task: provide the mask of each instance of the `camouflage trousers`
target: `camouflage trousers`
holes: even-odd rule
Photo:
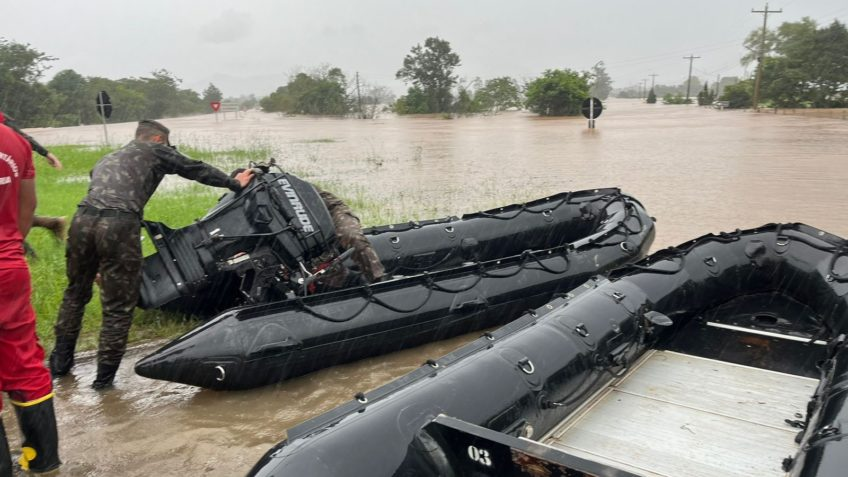
[[[119,365],[124,354],[135,307],[138,301],[143,259],[140,241],[140,223],[138,218],[130,214],[111,217],[86,215],[81,208],[73,218],[68,234],[66,249],[66,261],[68,284],[64,294],[55,328],[57,340],[63,338],[75,341],[79,335],[86,304],[91,300],[93,284],[98,273],[101,275],[100,290],[102,309],[102,320],[97,357],[98,363]]]
[[[354,261],[361,269],[370,282],[378,281],[383,277],[384,269],[382,264],[378,256],[362,233],[359,220],[354,216],[350,214],[343,214],[333,213],[333,219],[336,230],[336,235],[343,249],[353,248],[354,251],[351,257]]]
[[[360,221],[352,212],[346,204],[329,192],[319,191],[331,215],[339,243],[343,249],[353,249],[352,259],[361,269],[370,282],[380,281],[384,274],[384,268],[380,259],[362,232]]]

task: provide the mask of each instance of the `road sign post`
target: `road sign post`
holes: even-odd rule
[[[100,90],[96,99],[96,108],[102,120],[104,131],[105,143],[109,145],[108,132],[105,119],[110,117],[112,112],[112,106],[111,101],[107,92]]]
[[[219,101],[213,101],[209,103],[211,107],[215,113],[216,122],[218,122],[218,112],[221,106],[221,102]]]
[[[602,101],[594,97],[588,97],[582,104],[581,109],[582,113],[588,120],[588,129],[595,129],[595,119],[600,116],[603,110]]]

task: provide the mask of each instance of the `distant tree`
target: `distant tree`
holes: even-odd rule
[[[607,99],[612,89],[612,81],[605,69],[604,63],[602,61],[594,65],[590,74],[591,78],[590,95],[603,100]]]
[[[17,120],[18,125],[24,127],[38,125],[50,125],[60,99],[52,90],[38,81],[49,67],[48,63],[56,59],[27,45],[0,38],[0,109]]]
[[[297,74],[284,86],[279,87],[275,92],[259,101],[263,110],[270,112],[282,112],[290,114],[333,115],[343,115],[350,111],[350,103],[347,91],[346,77],[339,68],[322,67],[311,73],[302,72]]]
[[[568,69],[563,70],[555,69],[545,71],[542,76],[528,83],[525,91],[526,105],[529,110],[544,116],[578,115],[581,111],[581,105],[585,98],[589,96],[589,88],[586,74],[581,74]]]
[[[729,101],[729,108],[747,108],[751,106],[752,102],[753,80],[745,80],[733,85],[726,86],[720,98],[723,101]]]
[[[47,84],[50,89],[57,93],[59,100],[53,122],[58,126],[69,126],[82,124],[86,109],[95,109],[93,98],[89,93],[88,80],[73,70],[67,69],[57,73]]]
[[[427,113],[449,112],[452,104],[452,89],[457,80],[453,70],[460,65],[460,57],[452,51],[449,42],[436,37],[430,37],[425,40],[423,48],[420,44],[413,47],[408,55],[404,59],[402,68],[397,71],[396,76],[421,91],[427,98]]]
[[[364,119],[374,119],[379,115],[380,111],[386,108],[394,102],[395,98],[390,89],[384,86],[372,85],[366,82],[362,84],[361,89],[363,92],[361,99],[362,103],[362,109],[361,114]]]
[[[205,103],[210,103],[216,101],[221,101],[223,97],[222,91],[211,82],[208,87],[203,91],[202,96],[202,101]]]
[[[683,104],[691,104],[692,100],[679,93],[674,94],[670,93],[666,93],[663,98],[663,103],[666,104],[678,105]]]
[[[407,94],[398,98],[394,104],[393,108],[394,112],[401,115],[410,114],[425,114],[429,112],[428,99],[424,91],[417,87],[414,86],[407,89]]]
[[[704,87],[698,94],[697,99],[698,105],[711,105],[715,100],[715,95],[714,91],[709,90],[708,83],[705,82]]]
[[[464,115],[481,112],[482,109],[478,101],[476,101],[474,93],[468,86],[458,88],[456,100],[453,105],[453,112],[457,114]]]
[[[508,77],[498,77],[486,81],[484,85],[474,93],[474,100],[479,106],[481,110],[488,111],[496,113],[503,110],[522,107],[522,97],[520,85],[515,79]]]
[[[657,97],[655,93],[654,88],[652,87],[649,92],[646,102],[649,104],[655,104],[657,101]]]

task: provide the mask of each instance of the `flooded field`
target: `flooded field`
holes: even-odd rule
[[[848,120],[646,104],[626,100],[611,100],[594,130],[587,130],[584,118],[551,119],[520,113],[456,119],[388,117],[372,121],[281,117],[252,111],[243,118],[215,121],[214,115],[166,120],[176,144],[219,150],[247,147],[267,147],[285,168],[334,185],[343,192],[361,194],[411,218],[428,218],[541,197],[561,191],[617,186],[640,200],[657,220],[657,236],[653,250],[674,245],[706,233],[753,227],[772,222],[802,222],[848,238]],[[65,463],[60,476],[163,475],[243,475],[269,447],[285,437],[285,429],[352,398],[356,392],[370,389],[412,370],[428,358],[440,356],[475,336],[466,336],[314,373],[282,384],[246,392],[215,392],[139,378],[132,373],[132,364],[151,348],[136,349],[127,355],[113,390],[99,394],[88,387],[95,371],[91,359],[81,359],[73,375],[58,381],[56,387],[62,453]],[[31,131],[44,144],[97,144],[103,141],[101,125]],[[130,139],[135,124],[110,125],[110,141],[116,145]],[[12,418],[4,412],[7,430],[16,446],[17,430]]]

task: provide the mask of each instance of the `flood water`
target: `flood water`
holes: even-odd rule
[[[244,118],[215,121],[214,115],[166,120],[175,143],[224,150],[240,147],[267,147],[286,168],[338,186],[340,190],[374,199],[412,219],[469,212],[482,208],[546,196],[561,191],[617,186],[639,199],[657,220],[657,237],[652,250],[679,244],[702,234],[757,226],[773,222],[802,222],[848,238],[848,121],[680,106],[648,105],[631,100],[610,100],[594,131],[587,129],[585,118],[538,118],[525,112],[456,119],[387,117],[371,121],[294,118],[249,111]],[[351,399],[356,392],[368,390],[414,369],[428,358],[437,357],[472,339],[471,335],[320,371],[282,384],[244,392],[216,392],[136,377],[131,365],[151,348],[134,349],[125,359],[114,389],[100,394],[88,388],[95,370],[91,359],[80,359],[73,375],[58,381],[56,387],[64,476],[159,475],[243,475],[269,447],[285,437],[285,429]],[[47,144],[97,144],[103,141],[100,125],[32,131],[33,136]],[[116,145],[130,139],[135,124],[110,125],[110,141]],[[16,425],[5,412],[6,429],[16,447]],[[148,218],[168,222],[166,217]]]

